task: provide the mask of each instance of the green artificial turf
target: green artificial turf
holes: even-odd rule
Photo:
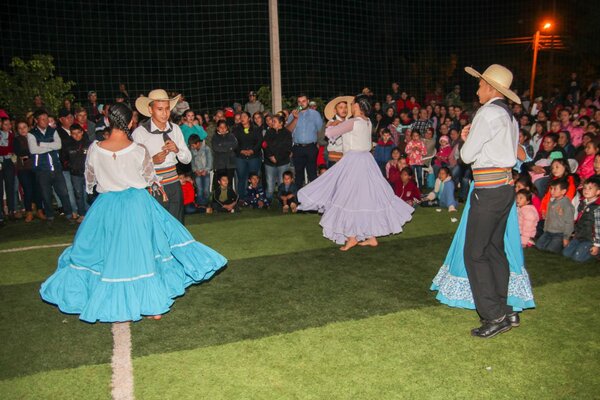
[[[132,325],[133,351],[138,398],[160,398],[160,385],[173,386],[173,398],[344,398],[391,398],[406,382],[409,398],[422,398],[414,382],[427,387],[423,377],[430,379],[434,399],[447,384],[454,384],[456,379],[452,364],[472,368],[465,363],[486,355],[487,344],[475,344],[466,333],[476,322],[476,313],[439,306],[428,287],[443,260],[457,225],[449,220],[459,215],[419,209],[402,234],[383,239],[377,249],[357,248],[345,254],[321,235],[318,215],[281,215],[275,211],[249,211],[234,215],[195,215],[188,218],[186,225],[197,239],[223,253],[230,261],[226,269],[209,282],[188,289],[161,321],[144,320]],[[0,302],[0,334],[4,345],[0,347],[0,398],[69,398],[64,388],[79,379],[94,385],[76,390],[72,398],[102,398],[108,396],[107,365],[110,361],[112,341],[109,324],[86,324],[39,300],[39,283],[55,270],[60,248],[0,254]],[[577,264],[558,256],[527,249],[525,255],[539,310],[524,312],[525,326],[490,342],[508,344],[525,353],[539,349],[530,374],[525,359],[517,358],[516,382],[511,384],[506,371],[492,384],[479,369],[469,369],[470,383],[454,397],[449,391],[447,398],[485,398],[487,393],[475,388],[507,381],[508,386],[522,385],[522,398],[569,398],[570,393],[586,393],[581,386],[594,387],[583,372],[581,381],[569,389],[570,374],[561,381],[555,377],[565,365],[577,364],[575,370],[593,366],[588,357],[598,351],[598,321],[581,313],[567,314],[569,307],[594,309],[600,284],[600,269],[597,262]],[[21,225],[2,242],[1,248],[23,247],[42,239],[38,225]],[[549,367],[554,378],[543,381],[548,396],[536,397],[527,377],[542,374]],[[59,243],[73,240],[60,229],[44,232],[46,243]],[[381,364],[387,375],[400,369],[399,383],[378,374],[374,362]],[[369,356],[363,361],[352,349],[355,342]],[[350,374],[358,361],[364,362],[364,374]],[[237,378],[228,386],[226,368],[231,368]],[[400,357],[390,343],[398,341],[405,357]],[[570,349],[583,342],[584,357]],[[562,317],[581,329],[565,328]],[[509,362],[501,357],[495,358],[501,367]],[[551,341],[544,341],[549,329],[554,332]],[[564,382],[564,397],[558,389],[558,382]],[[152,383],[152,373],[165,376]],[[303,350],[294,341],[310,343]],[[453,371],[449,378],[444,376],[444,367]],[[326,335],[334,328],[338,339]],[[397,364],[387,361],[386,350]],[[223,366],[216,365],[219,357],[223,358]],[[532,331],[536,320],[540,331]],[[178,370],[184,378],[175,379]],[[100,378],[91,375],[97,370]]]

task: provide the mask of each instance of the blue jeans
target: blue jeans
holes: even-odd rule
[[[0,167],[0,221],[4,220],[3,219],[3,206],[2,202],[5,193],[6,194],[6,200],[9,214],[15,212],[15,198],[14,194],[15,182],[15,167],[13,163],[10,158],[4,159],[4,160],[0,159],[1,166]],[[6,187],[6,193],[3,192]]]
[[[458,164],[451,168],[451,175],[456,187],[460,186],[458,195],[460,199],[465,200],[467,199],[471,179],[472,171],[466,166]]]
[[[253,172],[259,174],[261,166],[261,159],[258,157],[247,159],[240,158],[236,157],[236,161],[237,185],[238,186],[237,191],[240,198],[244,198],[246,195],[246,189],[248,186],[248,177],[250,172]]]
[[[77,212],[80,216],[85,216],[87,207],[86,202],[85,180],[84,176],[71,175],[71,180],[72,186],[76,200]]]
[[[65,181],[69,200],[71,207],[72,210],[76,210],[78,208],[74,190],[72,183],[70,171],[62,171]],[[64,206],[63,204],[63,208],[64,210]]]
[[[424,185],[424,179],[423,166],[421,165],[410,165],[413,170],[417,185],[419,188],[423,189]]]
[[[548,190],[551,178],[547,176],[535,180],[534,185],[538,193],[539,199],[543,198]]]
[[[587,261],[593,257],[590,253],[590,250],[593,245],[592,241],[588,241],[580,240],[575,238],[570,241],[568,246],[564,248],[563,253],[562,251],[563,256],[567,257],[575,261],[579,262],[583,262]]]
[[[560,254],[563,250],[563,240],[564,236],[563,233],[558,233],[544,232],[536,242],[536,247],[540,250],[547,251]]]
[[[282,183],[283,179],[283,173],[289,170],[290,164],[279,166],[275,166],[265,165],[266,181],[266,195],[269,200],[273,200],[273,194],[277,185]]]
[[[195,182],[197,190],[196,191],[196,198],[195,200],[197,205],[204,205],[208,204],[210,193],[210,176],[208,172],[203,176],[195,176]]]

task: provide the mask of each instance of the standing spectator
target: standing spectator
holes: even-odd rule
[[[517,211],[522,247],[532,247],[534,244],[533,240],[536,235],[537,225],[539,221],[539,214],[536,208],[533,204],[533,193],[526,189],[522,189],[516,192],[516,199]]]
[[[236,151],[236,157],[237,191],[240,198],[245,198],[249,174],[253,172],[256,173],[260,172],[261,166],[261,147],[263,139],[261,131],[251,124],[251,115],[247,112],[242,112],[241,116],[240,125],[234,127],[233,132],[238,144]]]
[[[317,146],[318,134],[323,125],[323,120],[318,112],[308,108],[309,101],[307,95],[301,94],[297,97],[298,108],[294,109],[288,118],[287,123],[287,127],[292,133],[293,145],[292,156],[295,169],[296,184],[301,187],[305,181],[305,171],[309,182],[313,181],[317,177],[316,162],[318,150]]]
[[[77,210],[77,203],[71,177],[70,169],[65,167],[64,163],[67,156],[66,151],[66,145],[71,139],[71,128],[75,118],[65,109],[61,109],[59,112],[59,123],[56,130],[61,140],[62,147],[59,153],[60,158],[63,165],[63,173],[72,211],[73,210]],[[56,201],[59,202],[60,198]]]
[[[177,102],[174,109],[172,110],[172,114],[179,117],[183,115],[186,111],[190,109],[190,105],[189,104],[186,100],[183,94],[179,94],[179,96]],[[178,96],[173,96],[176,97]]]
[[[125,103],[130,104],[130,97],[128,92],[124,83],[119,83],[119,93],[122,98],[123,98]]]
[[[92,122],[96,123],[102,116],[98,108],[98,103],[97,94],[95,90],[89,91],[87,96],[88,102],[85,108],[87,115]],[[87,132],[89,136],[89,134],[91,133]]]
[[[72,211],[59,157],[59,151],[62,146],[60,138],[55,129],[51,128],[48,124],[48,113],[43,110],[39,110],[34,113],[34,119],[37,125],[28,133],[28,143],[29,149],[34,158],[34,168],[37,183],[41,191],[41,196],[43,201],[45,214],[47,218],[48,223],[52,224],[54,217],[54,211],[52,205],[52,189],[56,192],[63,206],[65,214],[70,221],[72,220]]]
[[[216,130],[216,134],[212,137],[211,146],[214,156],[213,160],[214,174],[213,188],[217,188],[219,177],[224,176],[228,177],[227,182],[230,187],[233,183],[233,179],[235,172],[236,163],[235,152],[238,146],[237,140],[233,134],[229,130],[227,122],[224,120],[217,121]]]
[[[42,203],[39,195],[39,191],[35,181],[35,175],[33,171],[33,158],[29,150],[27,139],[29,127],[25,121],[19,121],[17,124],[17,134],[14,143],[14,150],[17,157],[17,161],[16,166],[18,179],[23,191],[23,200],[26,213],[25,222],[32,222],[34,211],[37,211],[38,218],[45,220],[46,218],[42,210]],[[37,210],[34,210],[34,201],[37,208]]]
[[[257,98],[257,93],[254,91],[250,91],[248,94],[248,101],[245,105],[244,107],[244,111],[250,113],[248,114],[253,115],[257,112],[263,113],[265,111],[264,106]]]
[[[447,94],[446,99],[446,104],[449,106],[463,106],[463,102],[461,101],[460,90],[461,90],[459,85],[455,85],[452,91]]]
[[[413,130],[411,140],[407,143],[405,151],[406,151],[409,166],[412,168],[415,173],[417,183],[419,188],[423,187],[423,158],[427,152],[425,145],[421,139],[419,132]]]
[[[104,140],[104,132],[110,127],[110,123],[108,117],[110,109],[110,104],[107,103],[102,105],[102,109],[101,116],[96,122],[95,133],[95,140],[100,141]]]
[[[260,112],[255,112],[252,116],[252,122],[255,127],[259,129],[260,132],[262,137],[264,138],[269,127],[267,123],[266,123],[262,113]]]
[[[88,119],[88,114],[86,108],[78,108],[75,112],[75,122],[84,129],[85,134],[87,135],[90,142],[92,142],[96,139],[95,132],[95,122]]]
[[[196,193],[195,202],[197,206],[205,206],[209,203],[210,187],[210,173],[213,168],[213,158],[211,150],[205,142],[197,134],[193,134],[189,137],[188,142],[192,155],[192,162],[191,168],[193,173],[194,181],[196,185]]]
[[[278,114],[273,116],[272,123],[273,127],[268,130],[264,140],[264,156],[267,188],[266,189],[267,199],[272,200],[276,182],[280,185],[283,181],[283,174],[290,169],[290,157],[292,149],[292,142],[291,133],[283,126],[284,120],[282,116]]]
[[[189,140],[192,135],[197,135],[201,141],[204,141],[208,135],[204,128],[200,125],[196,119],[196,115],[194,111],[190,109],[183,112],[182,124],[180,125],[185,142],[189,144]]]
[[[14,142],[15,136],[11,129],[11,123],[9,118],[2,118],[0,121],[0,226],[4,225],[4,208],[2,202],[4,194],[4,189],[6,189],[6,201],[10,219],[15,217],[15,198],[14,194],[15,184],[15,167],[12,160],[14,153]]]
[[[83,128],[76,124],[73,124],[70,130],[71,136],[64,142],[61,155],[64,155],[63,165],[64,167],[63,174],[67,180],[67,177],[64,172],[68,172],[68,178],[71,182],[71,186],[74,192],[74,196],[76,200],[76,208],[78,216],[77,222],[80,223],[82,222],[86,213],[87,204],[86,204],[85,167],[87,152],[90,144],[88,138],[83,132]]]

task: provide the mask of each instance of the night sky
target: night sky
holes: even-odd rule
[[[77,83],[74,92],[80,102],[89,89],[98,90],[101,101],[110,101],[118,89],[118,82],[125,82],[132,97],[158,87],[184,93],[195,108],[213,108],[244,100],[248,92],[270,82],[268,0],[232,1],[177,1],[172,3],[147,1],[113,2],[44,2],[25,0],[2,7],[2,44],[0,63],[5,69],[12,56],[29,57],[37,52],[54,56],[57,74]],[[461,71],[466,64],[482,68],[493,62],[503,63],[509,67],[532,57],[528,46],[500,46],[493,44],[494,39],[533,35],[536,19],[551,12],[550,2],[502,1],[350,1],[303,1],[279,0],[279,7],[283,94],[288,97],[301,92],[326,98],[342,93],[355,93],[366,85],[382,96],[392,80],[400,81],[402,87],[421,95],[438,80],[449,86],[458,82],[470,88],[473,84]],[[457,72],[452,76],[438,78],[440,66],[450,64],[450,54],[457,54]],[[516,76],[516,83],[525,86],[528,76]]]

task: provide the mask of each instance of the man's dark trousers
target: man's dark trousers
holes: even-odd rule
[[[497,319],[513,311],[507,304],[508,286],[510,273],[509,265],[504,248],[504,238],[509,214],[514,202],[514,188],[511,184],[495,188],[474,189],[471,195],[464,249],[464,260],[476,308],[481,318],[488,320]]]
[[[318,154],[318,149],[316,144],[301,145],[297,144],[293,146],[292,151],[293,155],[292,159],[295,170],[295,180],[298,187],[304,186],[305,178],[304,170],[306,169],[306,173],[308,177],[308,181],[310,182],[316,179],[317,175],[317,167],[316,162]]]
[[[158,193],[154,194],[155,199],[174,217],[180,222],[184,225],[184,215],[183,194],[182,187],[178,179],[177,181],[163,186],[164,191],[168,198],[167,202],[163,202],[162,194]]]

